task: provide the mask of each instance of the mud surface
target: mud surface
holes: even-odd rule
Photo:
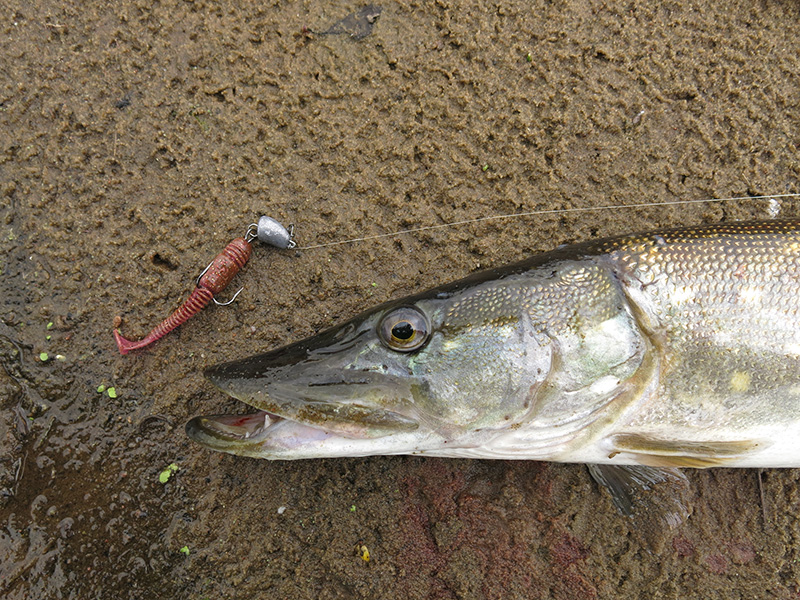
[[[509,212],[798,192],[800,173],[800,25],[797,2],[591,2],[487,1],[387,2],[366,36],[318,35],[362,7],[344,2],[9,1],[0,13],[0,597],[16,599],[639,598],[798,598],[800,569],[800,471],[755,471],[715,470],[691,473],[693,515],[674,531],[619,516],[582,466],[399,457],[276,463],[214,454],[187,441],[182,424],[196,414],[243,410],[202,379],[202,367],[298,340],[373,304],[569,242],[641,229],[769,216],[767,201],[728,202],[555,214],[443,229],[395,238],[295,252],[259,247],[235,283],[246,288],[232,307],[211,308],[147,352],[121,357],[110,334],[116,314],[130,337],[142,336],[191,291],[195,276],[227,242],[263,213],[296,225],[300,244],[309,245]],[[173,462],[179,469],[163,484],[158,475]],[[782,202],[780,216],[798,215],[791,202]]]

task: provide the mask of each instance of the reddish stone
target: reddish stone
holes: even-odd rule
[[[691,556],[695,553],[695,547],[693,543],[686,538],[682,536],[674,537],[672,544],[674,549],[680,558],[685,558]]]
[[[728,569],[728,561],[722,554],[716,553],[707,556],[704,561],[709,571],[717,575],[720,575],[726,573]]]

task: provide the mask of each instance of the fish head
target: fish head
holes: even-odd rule
[[[187,424],[187,434],[196,441],[218,451],[270,459],[285,459],[386,454],[414,454],[459,455],[459,450],[481,446],[487,438],[519,425],[531,409],[535,394],[547,377],[552,359],[549,341],[540,335],[508,289],[508,285],[471,286],[468,292],[457,290],[435,291],[382,305],[311,338],[256,356],[207,368],[205,375],[216,387],[260,411],[249,415],[196,417]]]

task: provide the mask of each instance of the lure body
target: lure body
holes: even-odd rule
[[[115,328],[114,335],[120,353],[124,355],[131,351],[141,349],[155,342],[185,322],[205,307],[213,300],[215,295],[223,291],[230,283],[235,276],[247,263],[252,253],[252,246],[246,239],[241,237],[233,240],[215,258],[198,279],[196,287],[184,303],[179,306],[172,314],[158,325],[144,338],[138,341],[131,341],[125,338]]]

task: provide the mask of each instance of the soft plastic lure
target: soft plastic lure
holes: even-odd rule
[[[160,339],[195,315],[212,301],[219,305],[229,305],[242,290],[237,291],[231,300],[224,303],[218,302],[214,297],[227,287],[235,276],[247,264],[252,252],[252,241],[257,238],[262,242],[283,249],[294,247],[292,227],[287,230],[278,221],[267,216],[262,216],[258,222],[250,225],[244,237],[236,238],[229,243],[206,268],[197,279],[196,287],[188,298],[168,317],[158,325],[145,337],[138,341],[128,340],[121,335],[118,329],[114,329],[114,336],[120,353],[124,355],[132,351],[144,348]]]

